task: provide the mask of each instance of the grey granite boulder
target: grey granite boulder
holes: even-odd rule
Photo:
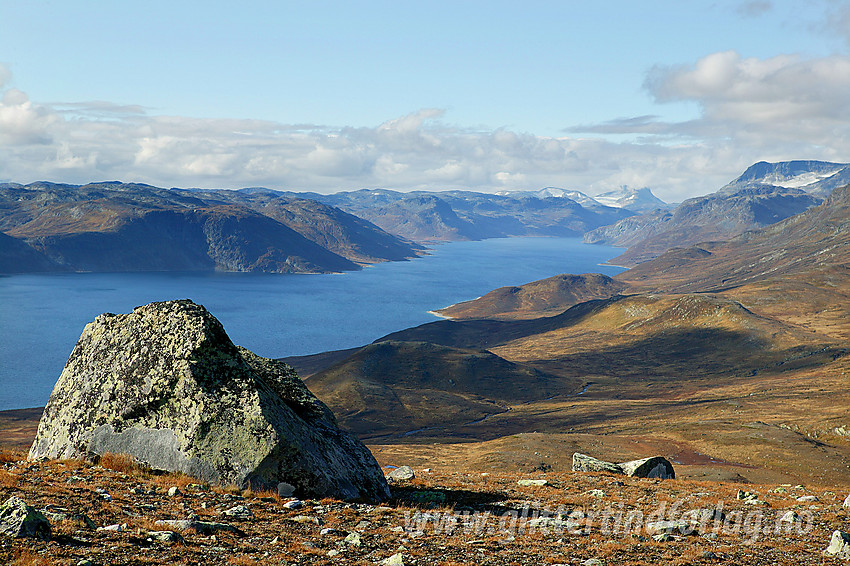
[[[26,537],[47,540],[51,539],[51,525],[45,516],[34,508],[28,505],[20,498],[13,496],[0,506],[0,534],[18,538]]]
[[[220,322],[201,306],[187,300],[153,303],[136,309],[130,314],[103,314],[86,326],[61,375],[46,406],[30,454],[30,458],[73,458],[108,453],[125,453],[151,468],[182,473],[214,483],[273,490],[282,482],[294,486],[296,493],[303,496],[379,500],[390,496],[385,477],[370,452],[354,437],[338,428],[331,410],[313,396],[290,367],[278,361],[263,358],[232,344]]]
[[[622,475],[625,472],[616,464],[603,461],[581,453],[574,453],[572,459],[572,471],[595,472],[604,472]]]
[[[647,478],[674,479],[675,473],[672,464],[665,458],[656,456],[622,463],[618,464],[625,474],[632,477]]]
[[[674,479],[675,473],[672,464],[666,459],[662,457],[652,457],[621,463],[611,463],[580,453],[574,453],[572,461],[572,471],[597,472],[602,472],[616,474],[624,474],[632,477],[647,478]]]

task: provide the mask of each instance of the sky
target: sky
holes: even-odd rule
[[[40,180],[71,183],[118,180],[168,187],[237,188],[254,186],[325,193],[366,188],[498,191],[558,187],[596,194],[620,187],[648,187],[668,203],[715,191],[755,162],[805,159],[850,162],[850,0],[700,1],[500,1],[246,1],[0,0],[0,182],[28,183]]]

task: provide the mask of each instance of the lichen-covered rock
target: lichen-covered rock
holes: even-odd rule
[[[836,529],[833,533],[828,546],[822,553],[825,556],[834,556],[834,557],[846,560],[850,560],[850,534]]]
[[[625,474],[632,477],[647,478],[675,479],[675,473],[672,464],[665,458],[657,456],[617,464]]]
[[[604,472],[622,475],[624,472],[617,464],[604,461],[598,459],[581,453],[574,453],[572,460],[572,471],[595,472]]]
[[[30,453],[30,458],[71,458],[104,453],[126,453],[154,469],[185,473],[213,483],[274,490],[280,482],[290,483],[301,496],[352,499],[385,499],[389,494],[387,483],[373,456],[356,438],[338,428],[330,410],[310,393],[290,367],[278,361],[262,358],[233,344],[218,321],[205,308],[188,300],[153,303],[136,309],[130,314],[102,314],[85,328],[62,373],[47,404]]]
[[[13,496],[0,506],[0,534],[18,538],[26,537],[49,540],[51,536],[51,525],[45,516],[34,508],[26,504],[22,499]]]
[[[615,474],[624,474],[632,477],[647,478],[674,479],[675,473],[672,464],[666,459],[662,457],[652,457],[621,463],[611,463],[580,453],[573,453],[572,471],[597,472],[603,472]]]

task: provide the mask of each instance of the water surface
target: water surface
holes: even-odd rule
[[[561,273],[599,272],[612,275],[623,270],[598,264],[619,254],[621,249],[583,244],[579,238],[511,238],[468,242],[454,242],[433,247],[427,256],[410,261],[379,264],[357,272],[329,275],[300,275],[225,273],[90,273],[19,275],[0,278],[0,410],[44,405],[84,325],[103,312],[125,313],[142,304],[154,301],[188,298],[203,305],[222,322],[232,341],[268,358],[300,355],[364,345],[392,332],[437,319],[427,311],[483,295],[496,287],[519,284]]]

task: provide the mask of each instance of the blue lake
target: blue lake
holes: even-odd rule
[[[357,272],[329,275],[296,275],[225,273],[88,273],[0,276],[0,410],[43,406],[85,324],[102,312],[127,313],[137,306],[154,301],[189,298],[210,310],[222,323],[233,341],[267,358],[300,355],[364,345],[394,331],[438,319],[427,311],[474,298],[500,286],[516,285],[562,273],[601,272],[612,276],[622,269],[598,264],[621,253],[618,248],[582,244],[580,239],[556,238],[511,238],[435,245],[427,256],[409,261],[378,264]]]

